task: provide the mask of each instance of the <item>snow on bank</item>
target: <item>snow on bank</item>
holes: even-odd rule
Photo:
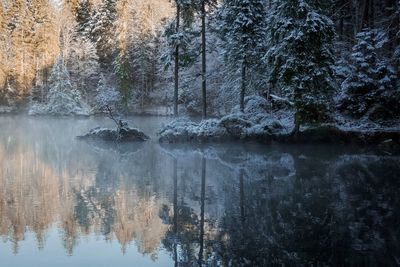
[[[17,110],[16,109],[15,107],[7,106],[0,106],[0,114],[8,114],[13,112]]]
[[[242,114],[237,106],[232,110],[232,114],[225,116],[220,119],[209,119],[196,123],[186,118],[179,118],[162,127],[158,134],[161,142],[167,142],[171,143],[192,141],[197,142],[220,141],[226,141],[238,139],[251,139],[265,136],[266,135],[282,133],[289,133],[293,127],[293,112],[286,110],[282,110],[274,113],[268,112],[269,104],[267,100],[259,96],[250,96],[245,99],[245,109]]]
[[[294,113],[291,108],[281,109],[277,109],[270,113],[269,103],[264,98],[257,96],[246,97],[244,113],[240,112],[238,108],[233,109],[232,114],[226,116],[219,119],[202,120],[199,124],[184,118],[177,119],[162,127],[158,134],[160,142],[167,143],[192,142],[206,143],[207,142],[219,142],[239,140],[269,142],[300,143],[328,143],[343,144],[376,145],[386,148],[391,147],[391,150],[400,150],[400,133],[399,124],[393,123],[385,125],[374,125],[362,120],[352,120],[337,116],[331,123],[301,126],[301,132],[294,137],[291,133],[293,129]]]

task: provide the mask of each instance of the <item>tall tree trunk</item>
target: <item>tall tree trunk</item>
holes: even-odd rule
[[[300,131],[301,117],[298,111],[296,111],[295,115],[295,119],[294,124],[295,124],[292,134],[295,140],[299,139],[298,138],[299,133]]]
[[[343,36],[344,38],[344,21],[343,12],[341,12],[341,15],[339,29],[339,37],[342,42],[344,40]]]
[[[375,20],[374,15],[375,17],[374,8],[374,0],[370,0],[369,15],[369,26],[370,28],[374,28]]]
[[[361,16],[362,16],[361,22],[361,26],[362,28],[360,30],[367,27],[368,29],[370,26],[370,18],[369,14],[370,0],[365,0],[362,5],[361,12],[362,12]]]
[[[354,10],[353,21],[354,19],[353,26],[353,30],[354,39],[359,31],[359,5],[358,0],[352,0],[352,2]]]
[[[202,69],[201,73],[202,81],[202,118],[205,119],[207,118],[207,101],[206,80],[206,25],[205,21],[206,19],[205,0],[202,0],[201,7],[201,19],[202,27],[201,31],[202,35]]]
[[[244,112],[244,108],[245,104],[244,103],[246,88],[246,59],[244,59],[242,63],[241,76],[241,82],[240,99],[240,108],[241,112]]]
[[[386,0],[385,3],[385,11],[384,15],[388,18],[393,18],[389,20],[389,24],[391,25],[388,30],[388,35],[389,39],[388,48],[392,52],[396,46],[397,41],[396,40],[396,36],[400,26],[400,14],[398,4],[399,6],[400,2],[396,0]]]
[[[179,80],[179,42],[176,46],[175,51],[175,67],[174,74],[175,78],[174,97],[174,116],[178,116],[178,100]],[[177,1],[176,4],[176,27],[175,31],[177,35],[179,33],[180,21],[180,5]]]
[[[294,122],[294,128],[292,134],[295,140],[297,141],[300,130],[300,126],[302,122],[302,115],[300,112],[300,107],[301,109],[299,102],[301,99],[301,94],[298,89],[296,90],[295,88],[294,95],[295,109],[296,109],[295,113]]]

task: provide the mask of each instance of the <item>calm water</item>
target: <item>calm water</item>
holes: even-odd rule
[[[331,265],[336,266],[394,266],[400,264],[400,157],[373,153],[340,147],[235,145],[212,145],[203,147],[184,145],[158,145],[155,135],[156,130],[166,119],[151,117],[130,118],[131,122],[152,136],[152,141],[143,144],[119,145],[79,141],[74,137],[97,125],[113,126],[107,119],[65,119],[14,117],[0,117],[0,256],[0,266],[197,266],[283,266]]]

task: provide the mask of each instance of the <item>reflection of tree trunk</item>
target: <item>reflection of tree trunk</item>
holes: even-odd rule
[[[242,225],[244,228],[245,221],[245,217],[244,200],[244,170],[242,169],[240,169],[240,174],[239,179],[240,177],[240,213],[241,217]]]
[[[202,166],[201,179],[202,177],[201,186],[201,212],[200,217],[201,215],[200,226],[200,247],[198,261],[199,266],[202,266],[203,257],[204,243],[204,220],[205,200],[205,193],[206,173],[206,159],[203,155],[202,162]]]
[[[177,244],[177,237],[178,227],[177,223],[178,219],[177,200],[177,168],[178,162],[177,158],[174,158],[173,163],[173,180],[174,188],[173,205],[174,213],[173,222],[174,242],[174,255],[175,267],[179,266],[178,265],[178,261]]]

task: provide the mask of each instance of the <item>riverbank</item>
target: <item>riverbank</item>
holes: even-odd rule
[[[385,126],[358,122],[349,123],[351,122],[343,123],[333,122],[328,124],[312,125],[305,125],[301,127],[300,132],[296,135],[292,134],[293,126],[293,114],[289,112],[284,113],[265,114],[261,117],[255,118],[246,114],[239,113],[226,116],[220,119],[209,119],[198,122],[194,122],[187,118],[182,118],[176,119],[163,126],[158,133],[160,143],[210,143],[233,142],[258,142],[264,144],[320,144],[366,146],[372,146],[387,151],[400,151],[400,127],[395,123]]]

